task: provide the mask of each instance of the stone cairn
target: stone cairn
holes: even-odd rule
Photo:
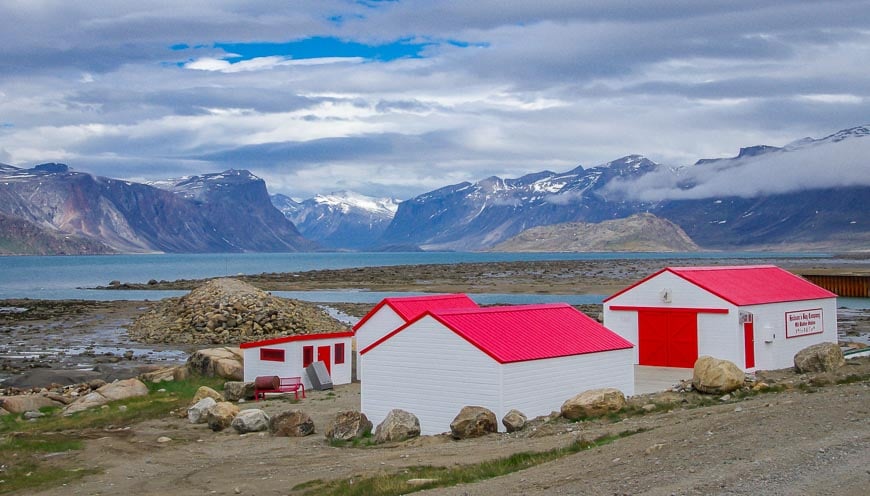
[[[233,344],[285,336],[345,331],[345,325],[329,316],[326,312],[314,305],[296,300],[279,298],[236,279],[222,278],[211,280],[196,288],[187,295],[179,298],[170,298],[163,300],[151,310],[138,318],[129,326],[129,335],[133,340],[149,343],[215,344]]]

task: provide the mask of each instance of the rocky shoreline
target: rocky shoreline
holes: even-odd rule
[[[233,307],[247,308],[244,299],[214,303],[212,294],[186,306],[178,297],[159,301],[69,301],[13,300],[0,301],[0,381],[0,385],[49,383],[52,376],[71,381],[73,377],[111,379],[129,377],[154,368],[182,363],[194,349],[241,342],[289,332],[304,332],[308,322],[326,306],[322,304],[283,313],[276,308],[290,308],[286,300],[279,298],[246,313]],[[243,292],[249,295],[261,291],[252,301],[264,301],[272,297],[262,291],[338,289],[384,291],[553,294],[610,294],[664,266],[690,265],[694,261],[685,259],[604,260],[471,263],[373,267],[240,276],[233,278],[250,285]],[[870,261],[845,257],[825,258],[761,258],[755,259],[715,259],[703,261],[709,265],[774,264],[794,270],[869,270]],[[870,309],[840,308],[838,314],[841,344],[857,347],[870,344]],[[141,285],[116,282],[108,286],[117,289],[191,289],[207,282],[202,280],[154,281]],[[354,318],[361,318],[373,305],[354,303],[328,303],[328,307]],[[309,328],[322,331],[347,329],[350,325],[327,318]],[[601,314],[601,304],[577,306],[582,311],[595,318]],[[179,332],[184,326],[193,330],[189,335]]]

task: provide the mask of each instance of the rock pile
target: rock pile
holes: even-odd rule
[[[223,344],[233,344],[290,335],[345,331],[345,326],[314,305],[299,301],[276,297],[236,279],[223,278],[211,280],[193,290],[184,297],[166,299],[152,309],[135,320],[129,328],[129,336],[136,341],[150,343]]]

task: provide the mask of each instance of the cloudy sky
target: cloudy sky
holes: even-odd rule
[[[563,172],[578,165],[595,166],[634,152],[668,165],[688,165],[700,158],[734,156],[740,147],[757,144],[782,145],[806,136],[822,137],[842,129],[870,123],[870,1],[719,1],[521,0],[431,1],[249,1],[3,0],[0,13],[0,162],[22,167],[55,160],[92,174],[137,180],[174,177],[242,167],[265,179],[271,192],[301,198],[342,189],[405,198],[449,184],[491,176],[513,177],[546,169]]]

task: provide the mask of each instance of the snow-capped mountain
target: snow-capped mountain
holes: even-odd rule
[[[352,192],[342,191],[324,195],[318,195],[313,198],[298,202],[284,195],[273,195],[271,199],[273,204],[289,219],[293,222],[304,236],[328,248],[339,249],[370,249],[392,220],[398,207],[399,200],[388,198],[375,198]]]
[[[563,173],[541,172],[514,179],[488,178],[473,184],[467,182],[438,189],[402,203],[393,222],[385,232],[380,243],[437,249],[484,250],[528,228],[567,222],[597,222],[649,211],[680,226],[700,247],[718,249],[855,249],[870,246],[870,138],[868,125],[841,131],[820,139],[806,138],[782,147],[759,145],[742,148],[736,157],[703,159],[688,167],[661,166],[635,154],[589,169],[579,168]]]
[[[626,178],[645,174],[657,168],[657,164],[639,155],[630,155],[596,167],[585,169],[581,166],[563,173],[544,171],[513,179],[504,179],[493,176],[473,184],[466,182],[442,188],[401,203],[394,219],[381,238],[381,245],[418,245],[425,249],[476,250],[492,246],[530,227],[577,221],[594,222],[625,217],[637,212],[642,206],[627,201],[609,201],[601,192],[602,187],[616,178]]]

